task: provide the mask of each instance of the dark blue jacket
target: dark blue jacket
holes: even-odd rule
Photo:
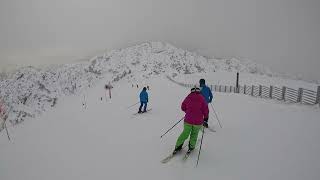
[[[207,103],[211,103],[213,98],[213,95],[209,87],[205,85],[201,85],[201,88],[202,86],[200,93],[201,91],[201,93],[204,97]]]
[[[142,90],[140,94],[140,102],[148,102],[148,92],[147,94],[146,90]]]

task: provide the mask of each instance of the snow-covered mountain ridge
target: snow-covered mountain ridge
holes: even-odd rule
[[[277,76],[277,74],[271,72],[269,69],[248,60],[242,60],[234,58],[228,59],[209,59],[196,53],[177,48],[167,43],[157,42],[149,42],[123,49],[115,50],[108,52],[101,56],[97,56],[86,62],[61,65],[55,65],[40,69],[33,67],[24,67],[0,79],[0,96],[7,108],[12,110],[9,114],[8,120],[12,124],[16,124],[28,118],[32,118],[40,114],[50,107],[54,107],[61,97],[78,93],[87,88],[93,85],[101,78],[106,77],[109,81],[114,83],[120,80],[126,80],[130,82],[142,81],[149,78],[165,74],[174,77],[178,75],[198,73],[203,73],[219,71],[242,72],[272,76]]]
[[[161,74],[166,74],[174,77],[179,74],[185,74],[202,73],[218,71],[241,72],[252,73],[271,76],[276,74],[273,73],[267,68],[248,60],[240,60],[235,58],[227,59],[209,59],[196,53],[177,48],[167,43],[155,42],[149,42],[119,50],[115,50],[100,56],[95,57],[91,61],[95,69],[99,69],[99,73],[112,73],[111,81],[117,81],[125,77],[128,81],[133,81],[152,77]]]

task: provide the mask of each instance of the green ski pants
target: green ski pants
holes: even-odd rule
[[[184,127],[183,132],[182,132],[177,140],[176,145],[176,147],[178,147],[184,144],[185,140],[188,139],[188,138],[190,134],[189,147],[189,148],[194,149],[196,145],[198,135],[199,131],[200,130],[202,126],[200,125],[193,125],[186,123],[184,123]]]

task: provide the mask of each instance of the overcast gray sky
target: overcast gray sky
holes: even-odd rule
[[[0,0],[0,65],[2,69],[13,64],[33,65],[66,62],[87,57],[101,51],[124,47],[147,41],[164,41],[185,49],[197,51],[205,55],[224,57],[236,56],[249,58],[270,67],[276,71],[300,74],[308,78],[320,80],[320,0],[314,0]]]

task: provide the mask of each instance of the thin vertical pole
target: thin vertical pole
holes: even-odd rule
[[[254,85],[252,85],[251,96],[255,95],[254,94]]]
[[[6,124],[7,118],[8,120],[8,115],[9,115],[12,109],[12,106],[9,111],[8,111],[6,115],[2,116],[4,117],[3,120],[4,120],[3,124],[3,128],[5,128],[9,142],[11,140]]]
[[[6,120],[5,119],[4,126],[6,130],[7,135],[9,142],[11,140],[9,134],[6,124]]]
[[[286,101],[285,100],[285,96],[286,88],[287,87],[283,86],[282,91],[282,100]]]
[[[262,85],[259,85],[259,95],[261,98],[262,94]]]
[[[301,87],[300,89],[299,87],[298,92],[297,102],[301,102],[302,100],[303,89]]]
[[[239,93],[239,72],[237,72],[237,76],[236,85],[236,93]]]
[[[211,102],[210,104],[214,112],[220,127],[221,129],[222,127],[222,126],[216,112]]]
[[[244,85],[244,94],[246,94],[246,85]]]
[[[320,86],[318,86],[317,91],[316,104],[319,103],[319,107],[320,105]]]
[[[271,100],[272,99],[273,87],[274,86],[270,86],[269,92],[269,96]]]
[[[83,105],[85,109],[87,108],[87,104],[85,96],[85,93],[83,96]]]
[[[198,155],[196,167],[198,166],[200,155],[201,152],[203,139],[204,135],[204,131],[205,127],[202,127],[202,136],[201,140],[200,147]]]

